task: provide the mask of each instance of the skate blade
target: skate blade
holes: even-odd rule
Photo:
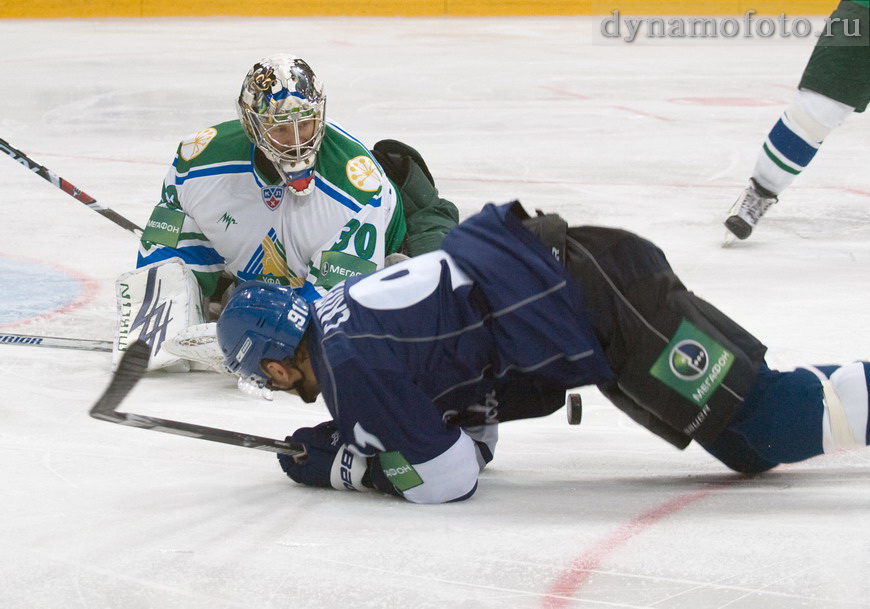
[[[722,242],[722,248],[729,248],[740,241],[733,233],[726,229],[725,235]]]

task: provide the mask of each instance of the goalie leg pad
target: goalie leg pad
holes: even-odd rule
[[[128,346],[141,338],[152,348],[148,369],[188,370],[189,364],[163,348],[164,341],[189,327],[205,321],[200,288],[194,274],[180,258],[171,258],[121,275],[116,281],[117,322],[113,351],[113,370],[117,367]]]

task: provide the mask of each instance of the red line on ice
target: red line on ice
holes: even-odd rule
[[[2,254],[3,257],[21,260],[32,263],[51,267],[74,278],[81,286],[81,292],[75,300],[67,303],[58,308],[27,318],[18,320],[5,324],[0,324],[0,328],[5,329],[23,325],[37,320],[48,319],[64,314],[81,307],[93,301],[98,291],[98,284],[94,279],[76,271],[51,262],[14,255]]]
[[[638,110],[625,106],[610,106],[616,109],[643,117],[663,121],[670,122],[674,121],[674,119],[650,113]]]
[[[576,99],[589,100],[587,99],[591,99],[587,96],[556,87],[548,86],[540,86],[539,88],[545,89],[554,92],[558,94]]]
[[[610,554],[624,545],[637,535],[646,531],[662,520],[684,509],[718,491],[730,485],[726,484],[718,484],[707,489],[681,495],[647,511],[634,518],[608,536],[598,542],[571,563],[567,569],[553,581],[542,606],[545,609],[561,609],[578,600],[574,595],[587,583],[594,572],[601,569],[601,565]]]

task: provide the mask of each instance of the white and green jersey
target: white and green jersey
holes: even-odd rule
[[[336,124],[329,123],[314,167],[315,187],[311,194],[296,196],[279,180],[268,180],[254,162],[255,146],[248,140],[238,119],[204,129],[182,140],[164,183],[161,200],[153,211],[140,243],[137,267],[178,256],[192,268],[206,296],[211,295],[222,272],[230,273],[239,281],[256,279],[296,287],[309,301],[317,298],[343,279],[383,267],[385,255],[398,251],[405,236],[405,222],[399,194],[366,147]]]

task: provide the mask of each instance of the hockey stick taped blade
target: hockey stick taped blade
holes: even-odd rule
[[[249,448],[291,455],[301,455],[305,453],[305,445],[216,428],[132,413],[116,411],[118,407],[146,372],[150,355],[150,347],[143,341],[139,340],[129,347],[121,359],[110,384],[103,395],[91,409],[90,414],[93,418],[122,425]]]

